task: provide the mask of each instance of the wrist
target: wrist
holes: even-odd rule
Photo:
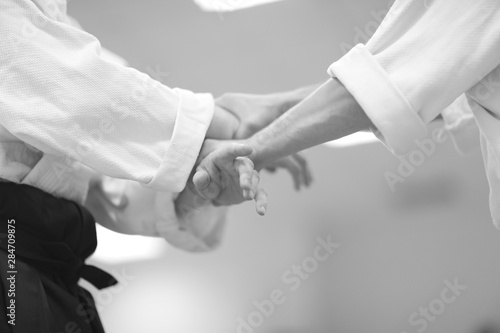
[[[254,169],[258,171],[260,171],[265,166],[262,157],[262,151],[260,145],[258,144],[258,140],[257,135],[255,135],[250,138],[243,141],[241,142],[244,144],[251,147],[253,151],[252,152],[249,156],[247,156],[254,164]]]
[[[211,122],[206,134],[206,138],[212,139],[223,140],[229,140],[233,138],[239,126],[239,121],[237,117],[231,113],[224,109],[219,107],[215,106],[214,115]]]

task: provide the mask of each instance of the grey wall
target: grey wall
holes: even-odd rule
[[[468,288],[426,327],[425,332],[473,332],[479,323],[500,313],[500,233],[491,224],[487,202],[488,188],[479,151],[464,158],[457,156],[449,139],[392,193],[384,179],[385,171],[395,171],[400,162],[379,144],[339,149],[322,146],[306,151],[316,179],[313,188],[299,193],[294,192],[288,174],[264,175],[263,180],[270,195],[270,213],[264,218],[257,217],[250,204],[231,209],[225,243],[218,251],[209,254],[191,255],[172,249],[151,260],[106,266],[119,271],[125,269],[134,279],[110,293],[94,292],[109,332],[217,332],[236,332],[237,317],[246,317],[256,309],[252,302],[267,299],[273,289],[282,289],[287,298],[256,332],[409,332],[415,332],[424,326],[410,326],[409,316],[421,307],[438,306],[445,280],[457,280]],[[387,7],[387,0],[291,0],[224,15],[202,12],[189,0],[84,0],[72,0],[68,10],[108,48],[123,56],[137,69],[158,68],[170,74],[162,79],[166,85],[220,94],[226,91],[265,92],[284,90],[325,80],[327,66],[342,55],[341,45],[353,43],[358,31],[372,31],[376,21],[373,15]],[[329,236],[342,246],[293,292],[282,279],[283,273],[309,256],[316,246],[316,238]],[[132,248],[137,237],[128,237]]]

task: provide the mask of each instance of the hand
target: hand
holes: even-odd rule
[[[307,87],[293,92],[276,94],[262,95],[257,95],[237,93],[228,93],[223,95],[216,100],[216,105],[226,110],[238,119],[238,125],[233,138],[237,140],[245,139],[266,127],[282,114],[292,107],[311,92],[314,87]],[[293,178],[296,190],[300,189],[302,185],[309,186],[312,182],[311,172],[304,157],[298,153],[293,155],[282,158],[273,162],[265,167],[266,170],[273,172],[278,168],[282,168],[288,171]]]
[[[275,172],[277,168],[282,168],[288,170],[292,177],[294,181],[295,189],[300,190],[301,186],[304,185],[308,187],[312,184],[313,179],[305,158],[303,158],[301,154],[298,153],[276,160],[268,164],[265,168],[266,170],[271,172]]]
[[[219,106],[215,105],[213,118],[208,129],[206,134],[206,138],[210,139],[223,140],[229,140],[233,139],[240,125],[240,121],[237,117],[227,110]]]
[[[216,205],[231,205],[240,203],[249,200],[255,200],[257,212],[261,215],[265,214],[267,207],[267,195],[265,191],[258,187],[260,179],[259,174],[254,168],[253,162],[249,159],[245,157],[252,153],[252,148],[242,144],[230,141],[219,141],[207,139],[205,142],[199,157],[199,162],[192,180],[195,190],[204,198],[210,200]]]
[[[235,116],[239,121],[239,125],[234,138],[238,140],[247,138],[266,127],[284,113],[302,101],[317,89],[320,85],[316,84],[299,88],[291,91],[261,95],[237,93],[227,93],[223,95],[216,100],[216,105],[227,110]]]
[[[297,102],[293,101],[286,102],[282,94],[257,95],[238,93],[227,93],[219,97],[215,102],[217,107],[223,108],[234,116],[238,120],[239,125],[234,135],[233,139],[245,139],[266,127],[276,119],[284,112],[293,106]]]

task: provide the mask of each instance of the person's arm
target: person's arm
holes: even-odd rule
[[[358,131],[368,129],[372,126],[370,121],[359,105],[349,92],[335,79],[331,79],[316,90],[312,94],[261,131],[248,139],[239,141],[240,143],[252,148],[250,158],[254,163],[254,169],[259,170],[270,165],[274,161],[289,155],[324,142],[330,141]],[[213,192],[215,196],[219,194],[217,180],[226,169],[213,170],[209,168],[211,164],[207,157],[215,152],[229,149],[235,143],[231,141],[215,141],[211,140],[209,145],[205,144],[199,156],[200,163],[193,178],[194,185],[206,197],[203,190],[214,186],[218,189]]]
[[[330,79],[309,96],[266,128],[243,142],[254,148],[254,153],[249,157],[254,161],[256,169],[260,169],[274,160],[319,144],[340,138],[358,131],[368,129],[373,126],[368,118],[354,98],[338,80]]]
[[[211,122],[206,134],[206,138],[212,139],[223,140],[229,140],[233,138],[236,132],[240,126],[240,120],[232,114],[226,110],[216,105],[215,108],[214,115]]]
[[[298,104],[321,85],[315,84],[302,87],[289,91],[266,94],[226,93],[216,99],[216,109],[220,107],[225,110],[234,117],[224,123],[238,122],[237,129],[230,138],[224,137],[207,135],[207,137],[215,139],[234,139],[239,140],[248,138],[252,135],[266,127],[294,106]],[[307,188],[312,182],[312,174],[305,158],[298,153],[283,157],[267,165],[266,169],[272,171],[279,169],[284,169],[288,171],[293,178],[295,189],[299,190],[304,184]],[[227,130],[223,130],[218,133],[227,133]]]
[[[248,146],[228,141],[206,140],[200,153],[199,162],[192,178],[192,183],[188,183],[188,188],[191,187],[204,198],[210,200],[215,205],[220,205],[227,206],[241,203],[245,201],[255,200],[256,211],[260,215],[265,215],[267,207],[267,193],[259,186],[260,176],[258,172],[254,168],[254,163],[246,157],[253,152],[252,148]],[[222,141],[224,143],[222,149],[217,149]]]
[[[170,89],[141,72],[109,61],[100,55],[100,42],[93,36],[69,25],[46,16],[31,0],[2,2],[0,13],[0,37],[2,48],[0,55],[1,80],[0,85],[0,124],[8,131],[20,140],[47,154],[65,158],[69,170],[74,161],[78,161],[102,174],[117,178],[134,180],[154,189],[176,192],[183,189],[196,160],[214,113],[214,102],[211,94],[197,94],[181,89]]]
[[[267,126],[309,95],[321,85],[318,84],[306,86],[289,91],[266,94],[228,93],[222,95],[215,100],[216,106],[220,107],[226,110],[239,120],[239,124],[237,130],[231,139],[245,139],[249,137]]]
[[[308,98],[288,112],[269,128],[251,138],[247,143],[256,148],[255,159],[258,168],[275,158],[370,127],[374,129],[377,134],[395,154],[403,154],[414,148],[415,140],[422,139],[427,135],[425,124],[430,122],[462,94],[468,90],[500,64],[500,2],[493,0],[481,0],[473,2],[466,0],[453,1],[435,0],[425,6],[423,2],[397,0],[368,45],[357,45],[346,55],[330,66],[329,73],[334,78]]]
[[[217,99],[216,103],[214,116],[206,135],[206,139],[223,140],[240,139],[247,138],[253,133],[269,125],[277,116],[273,114],[278,109],[283,109],[291,103],[295,104],[304,98],[304,94],[311,91],[311,87],[306,87],[291,92],[266,95],[234,94],[226,94],[227,97]],[[299,190],[302,185],[309,186],[312,181],[311,172],[305,158],[299,154],[293,154],[275,161],[267,166],[268,170],[284,169],[288,171],[293,178],[295,189]],[[221,106],[218,101],[224,99],[226,108]]]
[[[163,238],[170,244],[180,249],[192,252],[208,251],[214,249],[221,241],[223,231],[226,223],[227,207],[214,207],[210,200],[205,200],[187,187],[179,194],[151,190],[134,181],[114,179],[95,175],[91,184],[85,205],[92,213],[97,223],[111,230],[119,233]]]
[[[269,165],[273,161],[324,142],[333,140],[360,130],[367,129],[371,126],[371,122],[349,92],[336,80],[329,80],[308,97],[289,111],[284,114],[270,125],[247,140],[240,140],[241,143],[252,148],[252,152],[249,157],[254,162],[254,166],[257,171]],[[195,186],[201,194],[208,198],[211,193],[216,198],[221,190],[217,180],[225,173],[230,172],[230,168],[225,167],[213,168],[209,157],[231,148],[235,143],[231,141],[207,141],[204,146],[199,157],[200,163],[197,167],[193,180]],[[205,194],[204,190],[212,187],[216,189]],[[256,202],[259,209],[259,201],[257,196]]]

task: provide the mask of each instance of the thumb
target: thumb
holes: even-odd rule
[[[217,153],[216,159],[226,161],[232,161],[238,157],[244,157],[252,154],[253,152],[253,148],[247,145],[238,143],[233,143],[223,148],[219,151]]]
[[[197,170],[193,177],[193,182],[197,190],[203,190],[205,189],[209,186],[210,182],[210,177],[209,173],[206,170],[202,169],[201,170]]]
[[[212,179],[209,172],[203,169],[199,169],[193,177],[193,183],[197,192],[201,196],[205,199],[209,200],[213,200],[219,196],[222,190],[220,184]]]

